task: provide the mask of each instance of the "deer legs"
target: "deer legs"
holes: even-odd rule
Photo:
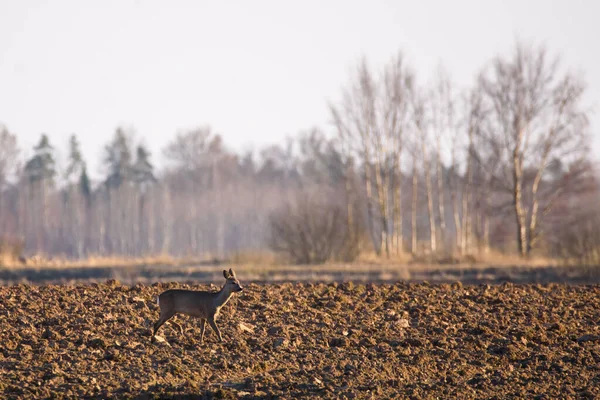
[[[203,343],[203,340],[205,331],[206,319],[202,318],[201,320],[200,327],[200,342]]]
[[[154,340],[154,338],[158,330],[164,323],[175,315],[175,313],[174,312],[164,313],[161,312],[159,319],[154,325],[153,335],[152,339]]]
[[[208,320],[208,323],[217,336],[220,342],[222,342],[223,341],[222,336],[219,329],[216,324],[214,318],[209,318],[207,319],[203,318],[201,319],[200,328],[200,342],[203,343],[205,331],[206,323]]]
[[[182,326],[173,320],[169,320],[170,324],[177,328],[178,328],[178,329],[181,335],[184,332]]]
[[[200,342],[203,343],[205,331],[206,323],[208,323],[217,336],[220,342],[224,341],[223,340],[221,333],[213,317],[206,319],[201,317],[200,328]],[[158,330],[162,325],[173,317],[176,313],[171,313],[167,314],[161,314],[159,320],[154,324],[153,331],[152,339],[154,342],[154,338]],[[171,324],[179,328],[181,334],[183,330],[182,327],[177,323],[173,321],[170,321]]]
[[[213,330],[216,334],[217,335],[220,342],[223,342],[222,336],[219,329],[216,324],[214,317],[208,319],[208,322]]]

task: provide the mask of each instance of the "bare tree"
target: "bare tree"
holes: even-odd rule
[[[4,234],[11,230],[17,231],[19,222],[18,217],[19,213],[14,213],[10,208],[10,203],[5,185],[9,182],[9,178],[15,174],[18,168],[18,160],[19,150],[17,144],[17,138],[15,134],[10,133],[6,127],[0,124],[0,229]],[[8,229],[9,224],[15,225],[13,229]],[[13,234],[17,232],[9,232]]]
[[[0,124],[0,188],[2,188],[10,176],[15,172],[17,165],[19,153],[20,152],[17,145],[17,139],[15,135],[9,132],[6,126]]]
[[[336,110],[332,108],[331,111],[333,115],[334,126],[336,127],[341,159],[344,166],[342,178],[344,183],[344,188],[346,207],[346,220],[350,239],[355,243],[358,239],[358,234],[354,206],[356,201],[357,193],[355,186],[353,157],[350,149],[351,145],[347,136],[347,130],[344,126],[344,124]]]
[[[419,190],[418,183],[418,161],[417,150],[415,149],[412,153],[412,195],[411,218],[411,251],[413,255],[416,255],[418,251],[418,228],[417,224],[418,206],[418,194]]]
[[[487,252],[490,246],[490,226],[492,218],[505,215],[505,196],[496,184],[497,176],[501,167],[500,156],[500,144],[492,139],[496,136],[491,133],[495,129],[489,118],[490,110],[484,106],[482,87],[477,85],[465,95],[464,101],[468,143],[466,156],[468,165],[467,184],[470,188],[467,194],[469,206],[466,207],[471,210],[471,215],[475,214],[475,223],[472,223],[472,217],[467,218],[471,221],[468,226],[474,225],[472,232],[476,237],[480,251]],[[474,235],[468,234],[467,239]],[[467,250],[465,245],[463,251]]]
[[[224,233],[222,225],[223,215],[222,211],[220,162],[223,153],[221,136],[212,131],[211,126],[204,126],[186,132],[178,133],[174,139],[168,143],[163,152],[169,164],[172,185],[171,190],[182,193],[189,199],[187,209],[179,211],[185,214],[186,228],[187,236],[184,240],[189,243],[190,247],[198,251],[205,248],[206,241],[214,239],[217,246],[214,251],[222,257],[222,242]],[[210,207],[212,216],[209,223],[205,210]]]
[[[472,239],[472,210],[473,202],[472,202],[474,187],[473,181],[474,173],[473,169],[474,143],[474,136],[476,132],[480,127],[479,125],[481,116],[481,99],[480,94],[476,89],[466,94],[465,109],[465,125],[467,136],[466,166],[461,203],[462,207],[461,235],[460,242],[460,253],[464,254],[470,251],[470,246]]]
[[[451,81],[446,71],[441,67],[439,67],[431,96],[431,104],[433,132],[435,139],[435,165],[438,200],[438,214],[440,231],[440,235],[442,246],[446,245],[447,228],[446,223],[446,212],[445,207],[446,203],[445,190],[444,167],[442,159],[442,145],[447,139],[451,138],[456,129],[456,116],[455,103],[456,99]],[[450,145],[454,149],[457,145],[452,143]]]
[[[350,237],[347,233],[348,226],[344,222],[343,216],[344,212],[343,207],[331,201],[333,196],[322,196],[323,192],[328,192],[327,188],[320,187],[317,192],[303,191],[298,193],[293,201],[284,205],[282,209],[272,214],[270,220],[271,233],[270,246],[273,250],[285,254],[292,262],[300,264],[321,263],[331,260],[337,260],[352,261],[354,253],[347,253],[345,243]]]
[[[460,139],[462,137],[460,128],[458,123],[451,126],[450,136],[451,140],[450,147],[450,153],[451,157],[448,181],[451,199],[455,232],[455,243],[457,248],[462,252],[464,251],[462,240],[463,236],[462,231],[462,224],[460,202],[459,195],[464,197],[464,185],[460,170],[459,155],[458,153],[461,147]]]
[[[85,251],[85,219],[87,210],[84,197],[80,183],[80,178],[85,168],[85,164],[80,149],[80,145],[76,135],[72,135],[69,140],[68,159],[67,166],[64,173],[64,179],[66,186],[64,189],[64,208],[62,217],[65,221],[69,221],[67,228],[68,234],[64,241],[71,242],[72,247],[71,251],[75,252],[79,258],[83,258]]]
[[[401,157],[409,112],[409,94],[414,81],[413,74],[407,66],[403,56],[399,54],[385,67],[380,79],[376,79],[363,58],[349,89],[344,90],[341,108],[331,105],[330,109],[339,137],[349,151],[355,151],[362,162],[367,208],[367,225],[376,253],[389,256],[392,242],[400,243],[402,239],[402,223],[400,203],[401,171]]]
[[[581,106],[582,98],[586,85],[572,74],[560,72],[558,58],[550,59],[545,48],[517,44],[510,60],[498,56],[480,80],[490,108],[495,130],[490,133],[489,142],[502,144],[500,150],[504,168],[498,180],[504,189],[511,194],[517,230],[517,245],[519,253],[524,256],[529,254],[539,237],[540,208],[552,207],[552,196],[542,190],[544,185],[543,180],[549,161],[554,158],[565,159],[576,162],[587,157],[587,142],[589,137],[586,129],[588,122],[586,110]]]
[[[560,161],[553,159],[549,166],[549,179],[553,182],[553,186],[560,192],[569,193],[568,197],[563,194],[558,194],[551,208],[544,213],[545,230],[544,241],[551,256],[560,257],[566,261],[587,265],[593,265],[597,267],[600,263],[600,211],[597,198],[600,193],[599,171],[589,162],[572,165],[566,171]]]
[[[163,153],[173,167],[191,171],[195,171],[199,169],[204,161],[203,156],[206,152],[213,137],[214,133],[210,126],[203,126],[198,128],[183,132],[178,133],[166,146]]]
[[[431,124],[426,109],[427,105],[425,100],[419,92],[415,91],[413,99],[414,119],[414,124],[418,137],[418,141],[420,146],[424,176],[429,224],[430,238],[430,249],[433,253],[437,251],[437,228],[433,200],[434,195],[433,190],[431,168],[432,161],[429,147],[430,141],[429,128]]]
[[[411,96],[414,89],[414,74],[407,66],[403,56],[400,54],[386,66],[384,73],[384,89],[383,104],[384,114],[383,118],[384,124],[384,130],[390,144],[389,155],[392,161],[389,173],[391,179],[390,186],[392,201],[392,213],[391,226],[393,227],[392,238],[396,253],[403,253],[402,192],[402,156],[405,149],[406,135],[410,127],[411,107]]]
[[[365,187],[368,231],[377,254],[381,254],[381,234],[376,231],[374,219],[375,215],[373,207],[374,199],[372,186],[371,159],[373,153],[370,134],[375,128],[375,114],[374,81],[364,59],[357,70],[357,74],[348,88],[343,91],[342,103],[339,108],[330,103],[330,110],[342,142],[347,144],[347,148],[351,151],[356,151],[362,161],[363,171],[363,179]]]

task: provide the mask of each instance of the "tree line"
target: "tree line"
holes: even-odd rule
[[[101,153],[106,176],[97,181],[90,180],[77,135],[71,135],[65,168],[57,168],[55,148],[48,135],[42,134],[29,159],[21,159],[17,136],[2,125],[0,133],[0,231],[4,237],[22,237],[27,254],[39,253],[81,258],[92,255],[134,256],[160,254],[206,256],[225,258],[239,252],[271,250],[283,253],[295,262],[320,262],[334,259],[351,260],[364,250],[385,257],[401,254],[470,254],[495,250],[528,256],[535,252],[553,256],[587,257],[596,250],[589,240],[590,221],[599,221],[597,175],[589,153],[589,111],[583,102],[586,84],[543,47],[517,43],[509,56],[499,55],[486,64],[468,88],[456,88],[447,72],[440,68],[430,82],[422,84],[401,52],[380,69],[373,69],[365,59],[358,63],[337,101],[329,103],[332,126],[314,128],[256,152],[237,154],[224,146],[223,137],[208,126],[177,133],[161,151],[168,163],[158,171],[147,148],[128,130],[119,126]]]

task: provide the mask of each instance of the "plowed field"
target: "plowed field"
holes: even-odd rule
[[[534,285],[463,286],[459,283],[435,285],[425,284],[249,284],[225,306],[218,321],[225,343],[219,344],[209,327],[203,344],[199,343],[199,321],[184,316],[175,319],[184,329],[183,335],[168,322],[160,329],[157,343],[150,343],[151,325],[158,319],[157,295],[168,288],[209,289],[206,285],[191,285],[179,283],[129,286],[112,281],[100,284],[31,286],[22,284],[0,288],[0,398],[94,397],[155,398],[534,398],[596,398],[600,397],[600,286]]]

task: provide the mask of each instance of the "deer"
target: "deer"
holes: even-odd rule
[[[200,341],[203,344],[206,321],[218,337],[219,342],[224,342],[221,333],[216,323],[216,320],[222,307],[227,303],[234,293],[241,292],[243,288],[237,278],[233,270],[229,268],[229,271],[223,270],[223,275],[226,281],[220,291],[216,292],[201,291],[177,289],[171,289],[163,292],[157,298],[157,303],[160,309],[160,315],[159,320],[155,323],[152,338],[154,342],[157,331],[160,327],[171,318],[177,314],[182,314],[199,318],[201,319],[200,328],[201,332]],[[182,327],[178,324],[172,321],[170,322],[179,328],[180,333],[184,333]]]

